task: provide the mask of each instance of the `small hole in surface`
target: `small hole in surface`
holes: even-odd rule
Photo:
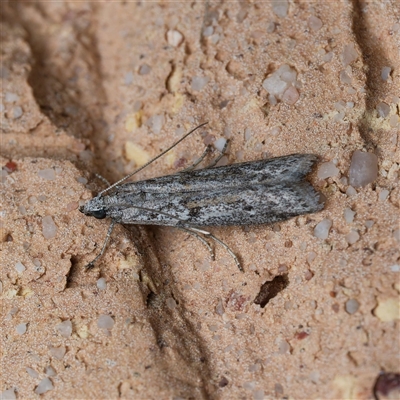
[[[81,273],[80,268],[83,268],[78,265],[78,258],[75,256],[71,256],[71,267],[67,275],[66,276],[67,280],[66,284],[66,288],[70,288],[77,287],[78,285],[78,275]]]
[[[288,286],[289,282],[288,275],[284,274],[285,275],[280,275],[275,277],[272,281],[268,281],[264,283],[261,287],[260,291],[256,297],[254,301],[255,304],[259,304],[263,309],[272,298],[276,297],[276,295]]]

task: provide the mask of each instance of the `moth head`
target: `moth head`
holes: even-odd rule
[[[107,215],[106,208],[104,204],[103,198],[99,197],[95,197],[87,202],[82,206],[79,209],[79,211],[88,216],[92,216],[98,219],[102,219],[106,217]]]

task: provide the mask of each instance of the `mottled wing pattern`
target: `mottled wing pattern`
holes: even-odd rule
[[[309,183],[303,180],[318,157],[312,155],[296,154],[288,156],[233,165],[176,174],[134,183],[125,184],[118,187],[118,195],[103,196],[108,215],[117,222],[125,224],[141,224],[179,226],[215,226],[265,224],[288,219],[294,216],[318,211],[324,207],[319,202],[319,195]]]
[[[162,193],[146,193],[140,201],[130,202],[133,197],[128,197],[109,208],[108,213],[110,217],[124,224],[141,224],[179,226],[184,226],[188,227],[266,224],[288,219],[298,215],[319,211],[323,206],[319,201],[319,195],[308,182],[297,182],[271,185],[260,184],[242,187],[234,191],[230,188],[217,189],[201,192],[192,192],[180,193],[178,197],[173,194],[167,196]]]
[[[220,189],[227,187],[236,188],[246,185],[260,184],[261,183],[272,185],[276,183],[280,184],[284,182],[297,182],[302,180],[310,171],[318,156],[310,154],[294,154],[291,155],[263,160],[240,163],[225,166],[180,173],[160,177],[142,181],[126,183],[118,187],[118,193],[167,193],[171,194],[176,193],[214,190],[217,186]]]

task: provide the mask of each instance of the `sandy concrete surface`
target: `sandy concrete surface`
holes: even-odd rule
[[[265,399],[399,399],[400,391],[399,297],[400,252],[399,209],[400,5],[395,1],[305,1],[257,2],[252,0],[241,2],[126,2],[21,2],[2,2],[1,43],[1,262],[1,385],[2,399]],[[102,247],[109,223],[82,215],[78,208],[105,186],[94,174],[99,173],[112,183],[161,152],[190,129],[207,120],[209,124],[133,178],[139,180],[173,173],[195,161],[208,144],[225,137],[231,143],[221,165],[295,153],[316,153],[321,160],[309,180],[326,198],[324,211],[269,226],[212,228],[212,233],[225,242],[241,260],[245,273],[240,272],[225,249],[215,245],[216,261],[196,238],[171,228],[116,227],[104,256],[90,272],[83,269]],[[349,186],[349,165],[356,149],[377,155],[379,175],[364,187]],[[297,76],[283,96],[272,96],[265,82],[283,65]],[[332,227],[322,237],[313,230],[323,220]],[[266,290],[277,295],[266,301]]]

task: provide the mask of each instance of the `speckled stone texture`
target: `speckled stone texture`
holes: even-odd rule
[[[399,208],[400,7],[397,1],[314,2],[285,0],[278,2],[42,2],[38,1],[2,3],[1,49],[1,231],[1,390],[4,399],[46,398],[51,399],[373,399],[398,398],[400,389],[399,300],[400,249]],[[100,251],[108,228],[108,220],[95,220],[79,213],[79,207],[105,186],[94,174],[99,173],[112,183],[161,152],[190,129],[207,120],[209,124],[135,177],[141,179],[174,173],[198,158],[205,146],[220,138],[231,139],[227,153],[219,163],[225,164],[295,153],[316,153],[321,160],[309,180],[327,198],[324,211],[270,226],[213,228],[212,233],[227,244],[241,259],[245,272],[241,273],[225,249],[215,245],[216,258],[214,262],[203,244],[187,233],[168,228],[116,227],[106,252],[95,268],[87,272],[83,268]],[[349,170],[353,155],[357,150],[377,155],[378,177],[361,187],[350,187]],[[282,84],[282,90],[272,94],[271,82]],[[314,230],[322,220],[326,231]]]

